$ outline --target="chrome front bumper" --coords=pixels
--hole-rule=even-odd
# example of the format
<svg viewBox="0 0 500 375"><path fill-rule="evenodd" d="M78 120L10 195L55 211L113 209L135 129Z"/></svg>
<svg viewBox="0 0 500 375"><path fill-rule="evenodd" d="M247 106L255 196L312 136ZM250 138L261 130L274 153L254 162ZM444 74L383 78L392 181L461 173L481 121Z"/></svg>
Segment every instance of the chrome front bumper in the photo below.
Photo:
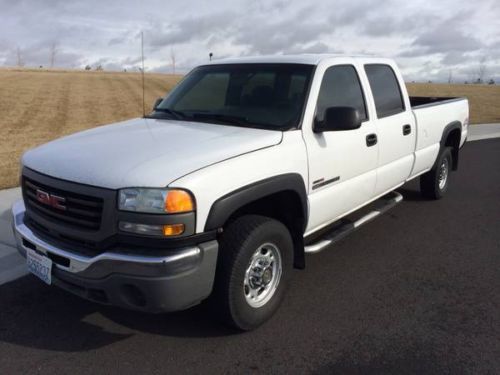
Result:
<svg viewBox="0 0 500 375"><path fill-rule="evenodd" d="M13 228L18 250L25 258L27 249L32 249L53 259L54 278L64 280L68 283L81 289L92 288L92 290L101 289L110 295L111 304L143 310L154 311L170 311L182 309L198 302L207 297L211 292L214 278L218 248L218 243L214 240L190 247L174 250L166 256L151 256L127 254L116 252L105 252L94 257L86 257L70 250L55 246L42 239L24 224L25 206L23 201L18 201L12 206L13 220ZM131 305L120 295L120 287L133 285L140 289L149 289L141 291L147 296L153 295L148 302L146 307ZM65 265L61 264L57 259L64 259ZM87 294L81 296L89 298Z"/></svg>

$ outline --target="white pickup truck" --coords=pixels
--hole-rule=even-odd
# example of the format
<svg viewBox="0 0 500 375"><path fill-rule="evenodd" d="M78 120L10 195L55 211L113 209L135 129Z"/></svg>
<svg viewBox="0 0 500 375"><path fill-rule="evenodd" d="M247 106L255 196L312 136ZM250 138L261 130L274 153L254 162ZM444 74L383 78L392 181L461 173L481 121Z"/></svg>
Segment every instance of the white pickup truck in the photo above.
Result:
<svg viewBox="0 0 500 375"><path fill-rule="evenodd" d="M422 195L432 199L442 198L449 186L449 172L458 168L459 150L466 140L469 113L467 99L409 97L402 77L394 61L380 58L304 55L246 58L218 61L193 69L167 97L158 100L151 115L70 135L28 151L22 158L22 200L13 206L14 230L19 250L27 259L28 268L41 279L93 301L150 312L182 310L209 298L219 317L241 330L255 329L274 314L283 299L293 268L305 268L305 253L320 251L402 199L394 189L419 176ZM360 218L358 209L369 204L377 207Z"/></svg>

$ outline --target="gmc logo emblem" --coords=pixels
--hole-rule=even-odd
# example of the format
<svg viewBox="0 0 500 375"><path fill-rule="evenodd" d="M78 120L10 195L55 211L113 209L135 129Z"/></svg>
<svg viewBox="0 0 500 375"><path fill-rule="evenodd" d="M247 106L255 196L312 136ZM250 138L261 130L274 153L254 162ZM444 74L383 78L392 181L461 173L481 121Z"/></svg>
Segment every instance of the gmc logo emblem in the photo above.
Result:
<svg viewBox="0 0 500 375"><path fill-rule="evenodd" d="M59 210L66 210L66 206L64 204L66 200L65 198L59 196L53 195L39 189L37 189L36 192L36 197L39 202L45 205L50 206Z"/></svg>

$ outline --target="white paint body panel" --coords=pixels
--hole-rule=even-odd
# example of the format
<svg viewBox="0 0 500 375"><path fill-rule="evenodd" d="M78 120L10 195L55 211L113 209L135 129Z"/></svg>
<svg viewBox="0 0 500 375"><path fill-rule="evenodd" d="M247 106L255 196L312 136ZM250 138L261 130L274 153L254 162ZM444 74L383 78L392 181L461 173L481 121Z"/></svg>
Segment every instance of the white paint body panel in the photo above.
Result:
<svg viewBox="0 0 500 375"><path fill-rule="evenodd" d="M283 139L281 143L275 146L242 155L237 158L229 159L222 163L215 164L197 171L173 182L169 186L189 189L195 195L197 203L197 232L203 232L210 208L215 200L242 187L267 178L288 173L299 173L306 182L308 178L307 169L307 154L300 130L283 132Z"/></svg>
<svg viewBox="0 0 500 375"><path fill-rule="evenodd" d="M209 165L246 153L278 144L282 137L282 132L203 123L193 123L168 120L134 119L120 123L96 128L53 141L29 151L23 157L23 165L47 175L66 180L112 189L128 187L164 187L177 178Z"/></svg>
<svg viewBox="0 0 500 375"><path fill-rule="evenodd" d="M316 105L323 77L327 69L336 65L354 65L358 72L360 67L357 62L347 58L327 58L318 63L309 96L309 102L305 114L302 129L308 153L309 179L308 184L310 212L311 213L306 230L309 233L327 225L341 215L373 197L376 180L376 175L378 152L378 145L371 147L366 147L366 135L377 132L374 120L365 121L359 129L348 131L313 133L313 127ZM338 181L315 190L312 187L314 182L320 179L328 180L339 177ZM368 106L367 110L370 114L373 110ZM364 89L365 83L360 75Z"/></svg>
<svg viewBox="0 0 500 375"><path fill-rule="evenodd" d="M309 215L306 235L323 227L431 168L437 157L444 128L447 124L457 121L463 124L461 143L465 142L467 131L468 105L465 99L412 109L402 78L393 61L386 59L324 55L304 55L249 58L213 62L218 64L229 63L298 63L316 65L315 71L300 129L283 132L201 123L194 123L163 120L136 119L79 133L49 143L26 153L23 158L23 165L45 174L66 180L113 189L129 187L175 187L189 189L195 195L197 208L196 232L203 232L210 208L217 199L244 186L271 177L287 173L295 173L301 175L308 195ZM356 67L365 94L367 109L371 118L356 130L315 134L312 130L317 98L323 74L329 66L347 63ZM363 65L369 63L380 63L392 66L402 87L406 108L404 113L381 119L377 118L373 99ZM313 182L322 178L327 180L339 176L339 181L314 190ZM367 148L365 138L370 133L377 134L379 141L376 147ZM402 127L405 123L412 126L412 134L408 137L402 137Z"/></svg>
<svg viewBox="0 0 500 375"><path fill-rule="evenodd" d="M415 117L417 125L417 136L415 150L415 163L410 178L417 176L430 169L433 165L439 152L441 137L446 126L451 123L458 121L462 125L460 148L465 143L468 132L468 125L469 111L468 102L465 98L464 100L458 100L441 103L438 105L417 107L413 108L413 113Z"/></svg>

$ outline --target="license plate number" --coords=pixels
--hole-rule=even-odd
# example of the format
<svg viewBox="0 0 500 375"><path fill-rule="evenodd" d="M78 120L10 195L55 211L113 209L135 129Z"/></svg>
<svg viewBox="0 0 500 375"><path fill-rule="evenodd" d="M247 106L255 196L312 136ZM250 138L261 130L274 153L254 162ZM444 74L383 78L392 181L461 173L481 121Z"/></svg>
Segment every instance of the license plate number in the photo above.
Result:
<svg viewBox="0 0 500 375"><path fill-rule="evenodd" d="M27 265L29 272L30 272L39 278L47 284L51 286L51 279L52 261L47 257L39 254L32 250L28 249L27 252Z"/></svg>

